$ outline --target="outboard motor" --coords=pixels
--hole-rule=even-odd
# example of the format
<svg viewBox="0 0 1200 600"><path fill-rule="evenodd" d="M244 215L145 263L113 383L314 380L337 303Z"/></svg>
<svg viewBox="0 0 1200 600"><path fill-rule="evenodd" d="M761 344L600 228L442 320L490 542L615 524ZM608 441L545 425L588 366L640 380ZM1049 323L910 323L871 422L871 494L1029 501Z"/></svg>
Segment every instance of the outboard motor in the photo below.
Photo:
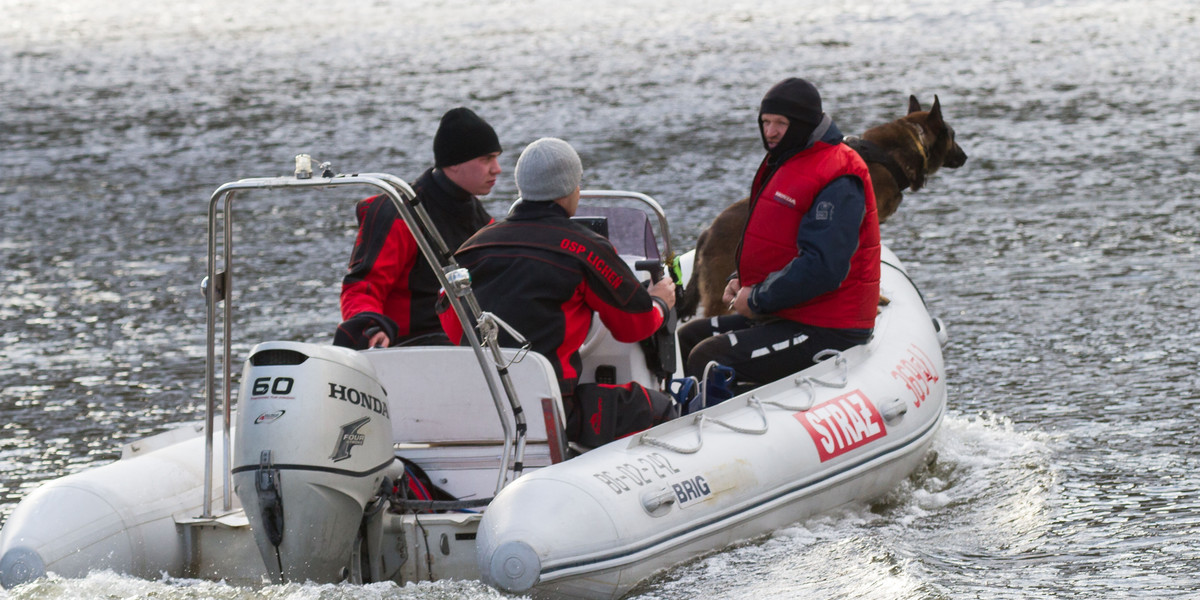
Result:
<svg viewBox="0 0 1200 600"><path fill-rule="evenodd" d="M234 486L252 528L272 582L309 581L328 584L343 581L350 575L366 507L379 492L389 466L394 462L392 432L385 393L370 363L356 351L340 347L292 342L269 342L255 346L244 367L235 429L233 475Z"/></svg>

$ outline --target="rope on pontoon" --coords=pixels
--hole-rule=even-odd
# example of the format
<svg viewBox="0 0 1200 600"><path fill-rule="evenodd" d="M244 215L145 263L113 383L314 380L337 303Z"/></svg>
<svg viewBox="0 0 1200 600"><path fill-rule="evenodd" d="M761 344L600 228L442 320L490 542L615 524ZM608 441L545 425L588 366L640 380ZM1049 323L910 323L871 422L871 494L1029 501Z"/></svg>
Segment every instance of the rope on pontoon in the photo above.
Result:
<svg viewBox="0 0 1200 600"><path fill-rule="evenodd" d="M805 389L807 400L802 406L794 406L778 401L763 401L752 395L747 400L747 406L755 408L762 420L762 426L757 428L742 427L701 413L694 416L693 424L696 428L696 445L692 447L683 447L645 434L639 439L642 443L682 454L693 454L698 452L704 447L704 429L707 422L739 433L753 435L765 435L769 429L769 422L766 415L765 404L792 412L809 411L816 399L816 387L843 388L848 384L848 362L840 351L827 349L816 354L813 359L819 363L833 357L835 366L841 369L841 380L829 381L817 377L801 376L794 379L794 384ZM702 390L706 382L701 382Z"/></svg>

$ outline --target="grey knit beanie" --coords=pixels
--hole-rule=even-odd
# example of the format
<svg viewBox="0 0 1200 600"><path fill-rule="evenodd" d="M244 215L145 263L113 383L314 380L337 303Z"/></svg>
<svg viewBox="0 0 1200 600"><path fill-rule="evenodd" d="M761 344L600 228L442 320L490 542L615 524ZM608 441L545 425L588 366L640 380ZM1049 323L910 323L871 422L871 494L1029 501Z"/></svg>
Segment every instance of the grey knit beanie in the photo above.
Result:
<svg viewBox="0 0 1200 600"><path fill-rule="evenodd" d="M566 142L557 138L542 138L527 146L518 159L515 170L515 180L521 198L526 201L551 201L567 196L580 185L582 173L582 164L576 151Z"/></svg>

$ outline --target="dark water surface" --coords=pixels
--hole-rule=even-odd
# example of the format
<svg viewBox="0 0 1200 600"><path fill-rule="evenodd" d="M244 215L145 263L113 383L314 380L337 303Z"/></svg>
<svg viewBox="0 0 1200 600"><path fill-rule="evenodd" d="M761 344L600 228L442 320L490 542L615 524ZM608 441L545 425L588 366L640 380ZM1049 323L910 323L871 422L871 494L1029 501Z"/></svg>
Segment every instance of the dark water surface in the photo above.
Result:
<svg viewBox="0 0 1200 600"><path fill-rule="evenodd" d="M467 104L494 124L506 149L502 179L487 204L499 216L516 193L510 173L522 146L543 135L561 136L580 149L587 187L630 189L652 194L668 208L676 244L684 248L724 205L744 195L762 150L753 123L761 93L782 77L800 75L818 83L828 111L847 134L902 116L910 93L928 105L936 94L970 159L962 169L941 171L921 192L912 193L882 231L949 329L950 414L936 441L939 462L883 501L824 516L671 571L633 595L639 598L1200 598L1200 380L1196 350L1200 342L1200 174L1200 5L1190 0L933 0L576 2L572 1L322 2L0 1L0 478L0 519L39 482L116 458L118 444L200 414L204 314L200 294L208 195L223 181L290 173L292 156L305 151L345 172L386 171L413 180L432 159L431 140L439 115L454 105ZM337 319L337 283L353 239L352 194L265 194L239 203L239 255L256 257L240 284L244 344L271 338L327 340ZM107 574L1 592L7 598L500 598L479 584L236 587L189 581L144 582Z"/></svg>

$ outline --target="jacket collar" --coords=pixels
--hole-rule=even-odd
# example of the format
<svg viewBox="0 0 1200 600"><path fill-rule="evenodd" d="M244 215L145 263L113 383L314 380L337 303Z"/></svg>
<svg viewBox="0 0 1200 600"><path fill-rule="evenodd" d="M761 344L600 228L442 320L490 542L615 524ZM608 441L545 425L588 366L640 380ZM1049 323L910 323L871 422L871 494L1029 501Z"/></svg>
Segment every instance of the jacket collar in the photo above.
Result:
<svg viewBox="0 0 1200 600"><path fill-rule="evenodd" d="M523 220L553 217L570 218L565 208L552 201L530 201L520 200L511 207L506 220Z"/></svg>

